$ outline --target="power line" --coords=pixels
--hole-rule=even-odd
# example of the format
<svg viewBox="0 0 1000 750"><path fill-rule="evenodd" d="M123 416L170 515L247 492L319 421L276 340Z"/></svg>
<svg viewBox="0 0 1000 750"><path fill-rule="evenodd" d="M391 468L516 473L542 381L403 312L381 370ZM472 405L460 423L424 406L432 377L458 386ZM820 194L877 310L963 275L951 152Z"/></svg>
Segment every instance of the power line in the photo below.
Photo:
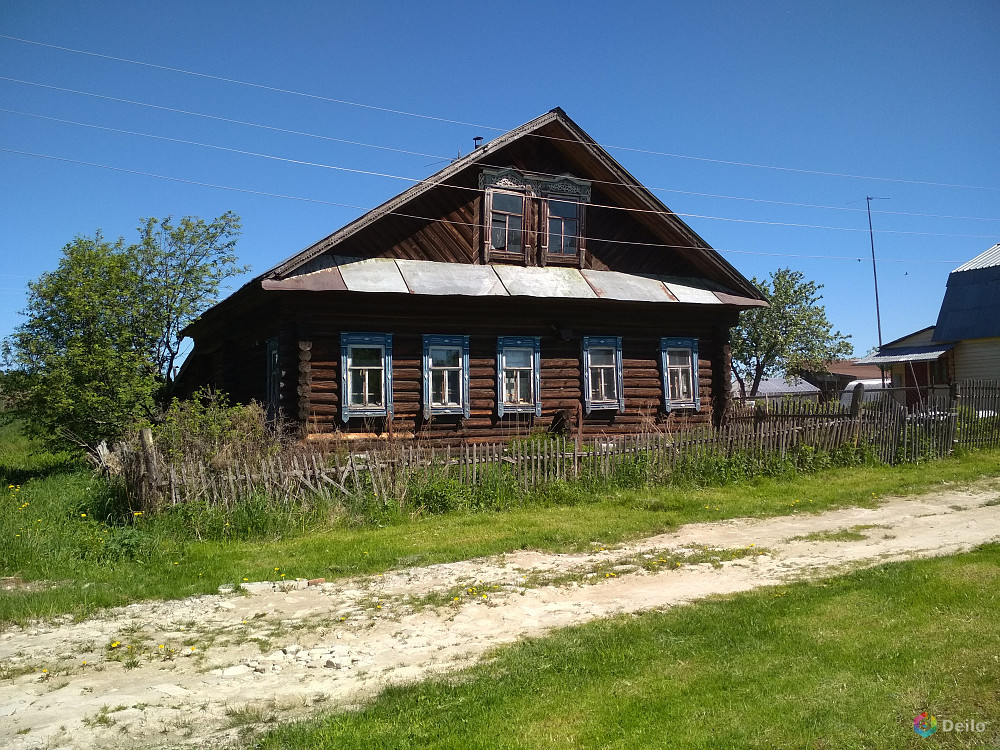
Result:
<svg viewBox="0 0 1000 750"><path fill-rule="evenodd" d="M167 181L266 197L278 198L359 210L367 212L375 209L368 207L325 200L249 189L204 182L57 156L30 152L0 147L1 152L51 160L159 179ZM590 237L582 239L612 244L681 250L702 250L711 249L717 252L748 255L861 262L862 259L856 256L831 256L811 254L794 254L708 248L700 246L637 242ZM470 227L479 227L476 223L456 221L410 214L398 211L390 211L386 214L423 221ZM957 265L963 261L953 260L892 259L881 259L878 263L927 263Z"/></svg>
<svg viewBox="0 0 1000 750"><path fill-rule="evenodd" d="M300 136L391 152L436 159L451 160L446 156L351 140L231 118L116 97L19 79L0 76L0 80L52 90L138 106L180 114ZM666 193L795 207L864 213L865 209L846 206L834 206L740 196L735 196L658 187L644 186L649 191ZM962 216L877 210L873 213L913 217L976 221L1000 221L1000 218ZM592 180L595 184L625 186L625 183L606 180ZM38 117L44 116L10 110L4 110L17 114ZM496 167L500 165L483 165Z"/></svg>
<svg viewBox="0 0 1000 750"><path fill-rule="evenodd" d="M307 132L273 126L160 105L45 84L0 76L0 80L101 99L175 113L198 117L223 122L318 139L415 156L438 159L447 158L439 155L367 143Z"/></svg>
<svg viewBox="0 0 1000 750"><path fill-rule="evenodd" d="M361 103L262 84L141 61L66 47L0 34L0 38L63 51L177 73L249 87L366 109L440 122L505 132L503 128L497 128L484 125L379 106Z"/></svg>
<svg viewBox="0 0 1000 750"><path fill-rule="evenodd" d="M349 106L427 120L478 128L503 133L511 129L469 122L336 98L194 71L62 46L0 34L0 38L57 50L156 69L264 90ZM799 168L696 156L632 147L603 144L597 144L602 148L717 164L823 176L961 189L1000 191L1000 187L951 183L865 175ZM532 133L532 137L568 142L578 142L571 139Z"/></svg>
<svg viewBox="0 0 1000 750"><path fill-rule="evenodd" d="M478 188L433 181L428 178L414 178L382 172L352 168L284 157L225 146L93 124L0 108L0 112L8 113L110 132L211 149L301 166L307 166L335 171L404 181L416 185L445 186L451 189L480 193ZM789 222L780 222L657 210L653 209L635 208L580 201L581 205L601 209L666 216L671 216L761 225L854 232L863 232L864 228L852 227L842 227ZM979 235L925 232L909 230L879 230L885 234L894 234L985 239L991 239L996 235Z"/></svg>

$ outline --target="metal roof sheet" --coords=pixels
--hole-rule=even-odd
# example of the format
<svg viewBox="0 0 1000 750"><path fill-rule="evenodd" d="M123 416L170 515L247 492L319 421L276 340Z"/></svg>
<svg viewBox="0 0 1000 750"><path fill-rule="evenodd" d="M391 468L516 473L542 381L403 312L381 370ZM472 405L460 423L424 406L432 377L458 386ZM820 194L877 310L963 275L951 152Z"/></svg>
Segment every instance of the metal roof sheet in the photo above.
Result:
<svg viewBox="0 0 1000 750"><path fill-rule="evenodd" d="M992 267L1000 266L1000 242L983 253L955 269L953 273Z"/></svg>
<svg viewBox="0 0 1000 750"><path fill-rule="evenodd" d="M681 284L673 280L665 281L665 285L678 302L697 304L722 304L721 300L712 291L705 289Z"/></svg>
<svg viewBox="0 0 1000 750"><path fill-rule="evenodd" d="M953 341L1000 336L1000 266L985 266L980 268L950 274L933 335L933 341Z"/></svg>
<svg viewBox="0 0 1000 750"><path fill-rule="evenodd" d="M886 364L910 362L932 361L938 359L944 353L953 348L955 343L940 345L884 348L877 353L857 360L857 365L872 364Z"/></svg>
<svg viewBox="0 0 1000 750"><path fill-rule="evenodd" d="M772 378L763 378L760 382L757 393L758 397L792 394L802 395L821 393L819 388L800 378L792 378L788 381L783 377L774 377ZM734 394L740 393L738 387L734 382Z"/></svg>
<svg viewBox="0 0 1000 750"><path fill-rule="evenodd" d="M367 292L409 293L409 290L398 268L394 259L379 258L367 259L348 258L337 256L336 261L342 277L348 291Z"/></svg>
<svg viewBox="0 0 1000 750"><path fill-rule="evenodd" d="M642 302L709 304L729 304L743 307L759 304L756 300L712 291L684 283L672 276L669 283L659 276L625 274L621 272L558 267L543 268L500 265L479 265L385 258L361 259L337 256L331 261L334 265L283 279L261 279L263 290L284 291L344 291L449 296L528 296L548 298L597 299Z"/></svg>
<svg viewBox="0 0 1000 750"><path fill-rule="evenodd" d="M596 294L601 298L628 301L673 302L677 301L660 280L655 277L626 274L621 272L584 269L581 274Z"/></svg>
<svg viewBox="0 0 1000 750"><path fill-rule="evenodd" d="M399 259L396 264L408 288L413 294L432 295L486 296L507 296L507 291L492 267L488 266Z"/></svg>
<svg viewBox="0 0 1000 750"><path fill-rule="evenodd" d="M543 268L499 265L492 267L511 296L553 297L587 299L596 299L597 295L582 275L579 269L554 267Z"/></svg>

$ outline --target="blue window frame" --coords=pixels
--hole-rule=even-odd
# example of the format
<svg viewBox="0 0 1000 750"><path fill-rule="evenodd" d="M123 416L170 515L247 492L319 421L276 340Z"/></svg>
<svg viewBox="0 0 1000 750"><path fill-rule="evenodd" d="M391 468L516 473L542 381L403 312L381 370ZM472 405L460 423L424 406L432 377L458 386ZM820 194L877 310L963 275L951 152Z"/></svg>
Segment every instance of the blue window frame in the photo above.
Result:
<svg viewBox="0 0 1000 750"><path fill-rule="evenodd" d="M700 411L700 401L698 385L698 341L693 338L662 338L660 344L665 409L669 412L674 408L691 408Z"/></svg>
<svg viewBox="0 0 1000 750"><path fill-rule="evenodd" d="M540 371L540 337L497 337L497 412L501 417L508 413L534 413L537 417L541 417Z"/></svg>
<svg viewBox="0 0 1000 750"><path fill-rule="evenodd" d="M469 336L423 335L423 385L422 394L424 419L429 419L433 414L470 416L469 384Z"/></svg>
<svg viewBox="0 0 1000 750"><path fill-rule="evenodd" d="M352 417L388 417L392 415L392 334L372 333L341 333L341 394L342 418L345 423Z"/></svg>
<svg viewBox="0 0 1000 750"><path fill-rule="evenodd" d="M620 412L624 412L624 402L622 362L622 337L584 337L582 341L583 355L584 404L587 415L595 410L604 410L615 409Z"/></svg>

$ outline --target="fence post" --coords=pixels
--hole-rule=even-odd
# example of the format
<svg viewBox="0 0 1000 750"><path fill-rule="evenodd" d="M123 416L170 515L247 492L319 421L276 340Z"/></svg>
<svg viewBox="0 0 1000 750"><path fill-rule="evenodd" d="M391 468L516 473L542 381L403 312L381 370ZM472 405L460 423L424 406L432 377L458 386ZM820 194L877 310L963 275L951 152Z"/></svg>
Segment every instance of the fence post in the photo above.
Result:
<svg viewBox="0 0 1000 750"><path fill-rule="evenodd" d="M853 418L857 418L860 414L862 405L864 398L864 383L859 383L853 388L850 409L850 416Z"/></svg>
<svg viewBox="0 0 1000 750"><path fill-rule="evenodd" d="M156 452L151 429L147 427L141 429L139 434L145 472L145 481L142 493L145 499L151 498L156 492L159 482Z"/></svg>
<svg viewBox="0 0 1000 750"><path fill-rule="evenodd" d="M957 443L957 431L958 417L960 402L960 393L957 383L952 383L949 389L949 412L947 428L947 453L952 453Z"/></svg>

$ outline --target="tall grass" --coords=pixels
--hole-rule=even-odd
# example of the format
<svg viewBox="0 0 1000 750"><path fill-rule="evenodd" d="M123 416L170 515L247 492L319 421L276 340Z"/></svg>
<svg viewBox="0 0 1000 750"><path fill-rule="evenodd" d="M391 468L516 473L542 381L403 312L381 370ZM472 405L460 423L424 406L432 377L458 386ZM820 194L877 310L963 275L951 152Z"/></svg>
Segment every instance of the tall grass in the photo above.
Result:
<svg viewBox="0 0 1000 750"><path fill-rule="evenodd" d="M648 486L642 458L622 464L608 480L589 475L577 482L557 482L526 492L510 473L501 469L486 474L478 485L469 487L440 474L413 476L409 503L363 491L347 501L331 495L318 495L299 503L275 503L260 495L237 499L228 506L187 503L152 513L137 509L127 493L67 455L49 453L8 425L0 429L0 577L13 578L13 588L0 593L0 624L65 613L83 616L98 608L153 598L174 598L215 591L219 585L277 578L315 578L374 573L401 566L445 562L525 548L559 551L585 550L595 541L606 543L663 532L692 521L789 513L802 506L793 501L811 499L811 511L873 502L873 495L926 490L944 481L963 481L1000 473L997 454L983 452L918 466L885 467L858 465L799 475L781 467L752 479L747 467L702 468L678 486Z"/></svg>

